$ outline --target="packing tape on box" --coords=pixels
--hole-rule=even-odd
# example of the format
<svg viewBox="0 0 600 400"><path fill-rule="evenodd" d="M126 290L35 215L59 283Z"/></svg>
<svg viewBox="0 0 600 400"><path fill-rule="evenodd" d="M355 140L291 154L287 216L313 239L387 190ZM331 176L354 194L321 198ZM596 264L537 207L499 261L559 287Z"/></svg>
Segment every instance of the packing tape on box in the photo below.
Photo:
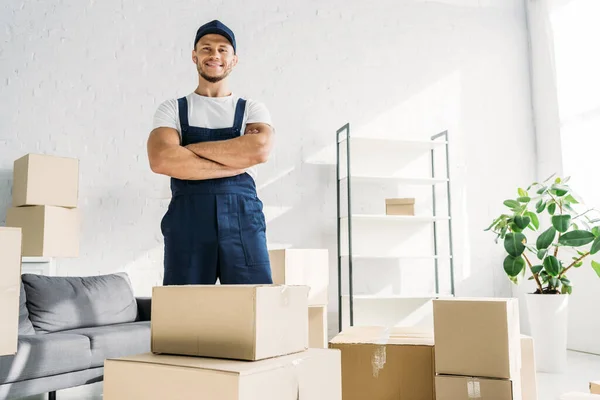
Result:
<svg viewBox="0 0 600 400"><path fill-rule="evenodd" d="M474 378L468 378L467 383L467 389L468 399L481 399L481 392L480 383L478 379Z"/></svg>
<svg viewBox="0 0 600 400"><path fill-rule="evenodd" d="M386 362L386 358L387 356L386 351L386 347L388 343L390 336L390 327L386 327L383 331L379 338L373 343L378 345L372 355L371 366L372 364L372 371L373 377L377 378L381 369L383 369Z"/></svg>
<svg viewBox="0 0 600 400"><path fill-rule="evenodd" d="M296 381L297 393L297 399L295 400L304 400L301 396L301 388L299 376L298 366L302 363L302 359L297 359L291 362L294 370L294 376ZM309 400L311 399L307 399L305 400Z"/></svg>
<svg viewBox="0 0 600 400"><path fill-rule="evenodd" d="M283 285L281 291L281 297L283 305L286 307L289 305L290 301L290 292L287 285Z"/></svg>

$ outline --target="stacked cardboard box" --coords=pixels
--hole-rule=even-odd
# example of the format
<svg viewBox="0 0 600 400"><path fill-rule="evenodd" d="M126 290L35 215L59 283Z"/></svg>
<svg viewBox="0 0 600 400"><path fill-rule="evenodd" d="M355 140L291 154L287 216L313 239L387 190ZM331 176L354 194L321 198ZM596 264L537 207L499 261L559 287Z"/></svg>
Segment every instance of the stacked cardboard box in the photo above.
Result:
<svg viewBox="0 0 600 400"><path fill-rule="evenodd" d="M17 350L17 346L19 315L19 303L21 268L21 229L15 228L0 227L0 356L15 354Z"/></svg>
<svg viewBox="0 0 600 400"><path fill-rule="evenodd" d="M305 285L309 287L308 304L309 348L327 348L328 336L327 310L328 298L329 274L328 250L324 249L280 249L269 251L272 274L274 284L289 285Z"/></svg>
<svg viewBox="0 0 600 400"><path fill-rule="evenodd" d="M21 228L23 237L22 250L22 256L75 257L79 256L79 238L80 214L78 209L79 163L77 159L37 154L28 154L14 161L12 203L12 207L7 210L6 225Z"/></svg>
<svg viewBox="0 0 600 400"><path fill-rule="evenodd" d="M522 399L521 386L521 340L519 323L518 304L516 299L445 299L433 301L435 344L436 388L437 400L465 400L475 398L483 398L497 400L518 400Z"/></svg>
<svg viewBox="0 0 600 400"><path fill-rule="evenodd" d="M152 298L151 353L105 360L104 395L105 400L144 400L201 398L205 400L341 400L341 356L338 350L322 349L308 349L308 287L280 285L220 285L202 286L190 285L159 287L154 288Z"/></svg>
<svg viewBox="0 0 600 400"><path fill-rule="evenodd" d="M433 331L410 328L361 327L356 326L344 330L330 341L329 348L340 349L342 356L342 392L344 400L386 400L390 399L435 400Z"/></svg>

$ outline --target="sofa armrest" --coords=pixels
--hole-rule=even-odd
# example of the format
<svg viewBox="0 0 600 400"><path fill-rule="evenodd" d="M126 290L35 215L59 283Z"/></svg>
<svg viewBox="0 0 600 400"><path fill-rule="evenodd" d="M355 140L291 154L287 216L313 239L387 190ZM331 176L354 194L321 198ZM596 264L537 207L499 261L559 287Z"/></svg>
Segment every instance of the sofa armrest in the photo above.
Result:
<svg viewBox="0 0 600 400"><path fill-rule="evenodd" d="M138 313L137 320L140 321L150 321L151 319L151 297L136 297L137 304L138 308Z"/></svg>

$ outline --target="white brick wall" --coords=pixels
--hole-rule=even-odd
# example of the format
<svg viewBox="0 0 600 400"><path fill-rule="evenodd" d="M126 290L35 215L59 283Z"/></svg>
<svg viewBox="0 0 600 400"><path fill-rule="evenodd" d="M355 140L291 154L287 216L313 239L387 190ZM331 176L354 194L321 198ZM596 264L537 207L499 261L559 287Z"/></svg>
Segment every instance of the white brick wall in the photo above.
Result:
<svg viewBox="0 0 600 400"><path fill-rule="evenodd" d="M217 17L231 26L238 36L240 62L230 84L237 93L264 101L271 110L277 129L277 147L269 163L261 168L258 184L268 212L270 242L295 247L329 247L332 259L331 309L335 309L335 170L302 162L333 141L335 130L349 120L356 127L396 125L398 135L427 136L444 128L452 131L458 294L489 295L507 293L508 287L502 271L502 250L483 229L518 182L527 183L534 174L534 139L531 120L525 15L521 0L378 1L368 4L357 0L273 2L173 1L79 1L71 0L28 2L6 0L1 8L0 51L0 223L4 220L10 197L12 160L30 151L77 157L81 160L80 206L83 212L81 257L71 260L58 260L59 274L95 274L127 269L139 294L148 294L152 285L161 283L162 245L159 223L168 203L168 180L149 172L145 145L155 107L165 99L184 95L195 88L196 78L190 55L194 32L201 23Z"/></svg>

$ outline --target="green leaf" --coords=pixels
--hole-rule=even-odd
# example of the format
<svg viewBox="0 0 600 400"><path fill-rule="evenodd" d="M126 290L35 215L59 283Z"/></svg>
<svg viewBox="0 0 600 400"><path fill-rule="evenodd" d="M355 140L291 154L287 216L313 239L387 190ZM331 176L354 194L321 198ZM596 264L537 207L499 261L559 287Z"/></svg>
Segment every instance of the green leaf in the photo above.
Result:
<svg viewBox="0 0 600 400"><path fill-rule="evenodd" d="M565 285L570 286L571 284L570 280L563 276L563 277L560 278L561 284L562 282L564 286Z"/></svg>
<svg viewBox="0 0 600 400"><path fill-rule="evenodd" d="M564 203L563 205L563 209L572 213L575 213L576 215L576 211L572 208L574 207L571 207L569 203Z"/></svg>
<svg viewBox="0 0 600 400"><path fill-rule="evenodd" d="M579 268L580 267L583 265L583 261L580 261L573 265L575 268Z"/></svg>
<svg viewBox="0 0 600 400"><path fill-rule="evenodd" d="M549 191L559 197L565 196L569 191L569 189L567 186L558 184L554 184Z"/></svg>
<svg viewBox="0 0 600 400"><path fill-rule="evenodd" d="M556 215L551 217L551 220L552 224L557 231L563 233L567 231L571 222L571 216L567 214L563 214L565 215Z"/></svg>
<svg viewBox="0 0 600 400"><path fill-rule="evenodd" d="M531 270L533 274L539 274L543 269L543 265L536 265L531 267Z"/></svg>
<svg viewBox="0 0 600 400"><path fill-rule="evenodd" d="M597 261L592 260L591 265L592 263L592 267L598 276L600 277L600 263L596 262Z"/></svg>
<svg viewBox="0 0 600 400"><path fill-rule="evenodd" d="M550 215L554 215L556 210L556 203L552 202L552 203L548 205L548 212Z"/></svg>
<svg viewBox="0 0 600 400"><path fill-rule="evenodd" d="M559 260L555 257L551 255L549 255L544 259L543 264L545 271L551 276L557 276L559 273L560 268L560 264Z"/></svg>
<svg viewBox="0 0 600 400"><path fill-rule="evenodd" d="M517 200L518 201L521 203L529 203L531 200L531 198L527 196L521 196L523 197L518 197Z"/></svg>
<svg viewBox="0 0 600 400"><path fill-rule="evenodd" d="M530 224L531 220L531 218L527 216L515 216L514 219L514 223L521 229L525 229Z"/></svg>
<svg viewBox="0 0 600 400"><path fill-rule="evenodd" d="M553 173L553 174L548 177L548 178L543 181L543 182L547 182L553 178L556 174L557 173Z"/></svg>
<svg viewBox="0 0 600 400"><path fill-rule="evenodd" d="M549 280L550 285L554 288L557 288L559 284L559 282L558 278L554 277L551 277Z"/></svg>
<svg viewBox="0 0 600 400"><path fill-rule="evenodd" d="M577 200L570 194L564 198L565 202L567 202L573 204L579 204L578 200Z"/></svg>
<svg viewBox="0 0 600 400"><path fill-rule="evenodd" d="M553 242L556 235L556 230L554 227L550 227L540 235L537 239L536 243L536 247L541 250L543 249L547 249L552 243Z"/></svg>
<svg viewBox="0 0 600 400"><path fill-rule="evenodd" d="M499 217L495 219L494 220L494 221L489 225L490 226L483 231L488 231L492 228L499 222L500 222L500 221L502 217Z"/></svg>
<svg viewBox="0 0 600 400"><path fill-rule="evenodd" d="M555 179L555 183L557 184L561 183L561 179L562 178L558 177Z"/></svg>
<svg viewBox="0 0 600 400"><path fill-rule="evenodd" d="M532 223L536 230L539 229L539 220L536 214L530 211L528 212L527 213L527 217L528 215L531 220L531 224Z"/></svg>
<svg viewBox="0 0 600 400"><path fill-rule="evenodd" d="M579 226L575 223L571 224L571 226L573 229L574 230L579 230Z"/></svg>
<svg viewBox="0 0 600 400"><path fill-rule="evenodd" d="M571 246L575 247L582 246L594 241L595 237L591 232L583 230L573 230L575 231L570 231L562 235L559 239L559 244L566 246Z"/></svg>
<svg viewBox="0 0 600 400"><path fill-rule="evenodd" d="M520 197L524 197L528 196L528 195L527 191L521 188L518 188L518 194Z"/></svg>
<svg viewBox="0 0 600 400"><path fill-rule="evenodd" d="M518 201L514 200L506 200L502 203L506 206L512 209L520 206L520 204Z"/></svg>
<svg viewBox="0 0 600 400"><path fill-rule="evenodd" d="M545 256L548 250L546 249L542 249L538 251L537 254L538 259L540 260L544 259Z"/></svg>
<svg viewBox="0 0 600 400"><path fill-rule="evenodd" d="M542 195L547 189L547 187L545 186L543 186L539 189L538 189L536 193L540 195Z"/></svg>
<svg viewBox="0 0 600 400"><path fill-rule="evenodd" d="M542 271L540 274L540 277L543 284L547 283L550 277L546 271Z"/></svg>
<svg viewBox="0 0 600 400"><path fill-rule="evenodd" d="M596 226L591 229L592 235L593 233L595 237L599 237L600 235L600 227Z"/></svg>
<svg viewBox="0 0 600 400"><path fill-rule="evenodd" d="M536 207L536 212L538 213L542 213L544 210L546 206L546 202L542 199L541 199L537 202Z"/></svg>
<svg viewBox="0 0 600 400"><path fill-rule="evenodd" d="M519 256L520 257L513 257L512 255L508 255L504 261L504 269L509 277L514 277L518 276L521 272L524 267L525 269L525 262L523 258Z"/></svg>
<svg viewBox="0 0 600 400"><path fill-rule="evenodd" d="M505 238L504 243L504 248L510 255L514 257L518 257L522 255L525 249L526 238L524 234L516 232L517 233L508 233Z"/></svg>
<svg viewBox="0 0 600 400"><path fill-rule="evenodd" d="M513 222L513 223L510 224L510 227L513 232L519 233L523 231L523 229L521 228Z"/></svg>
<svg viewBox="0 0 600 400"><path fill-rule="evenodd" d="M564 294L572 294L572 286L567 285L563 285L561 289L561 293Z"/></svg>
<svg viewBox="0 0 600 400"><path fill-rule="evenodd" d="M590 249L590 254L594 254L600 251L600 237L596 237L594 240Z"/></svg>

